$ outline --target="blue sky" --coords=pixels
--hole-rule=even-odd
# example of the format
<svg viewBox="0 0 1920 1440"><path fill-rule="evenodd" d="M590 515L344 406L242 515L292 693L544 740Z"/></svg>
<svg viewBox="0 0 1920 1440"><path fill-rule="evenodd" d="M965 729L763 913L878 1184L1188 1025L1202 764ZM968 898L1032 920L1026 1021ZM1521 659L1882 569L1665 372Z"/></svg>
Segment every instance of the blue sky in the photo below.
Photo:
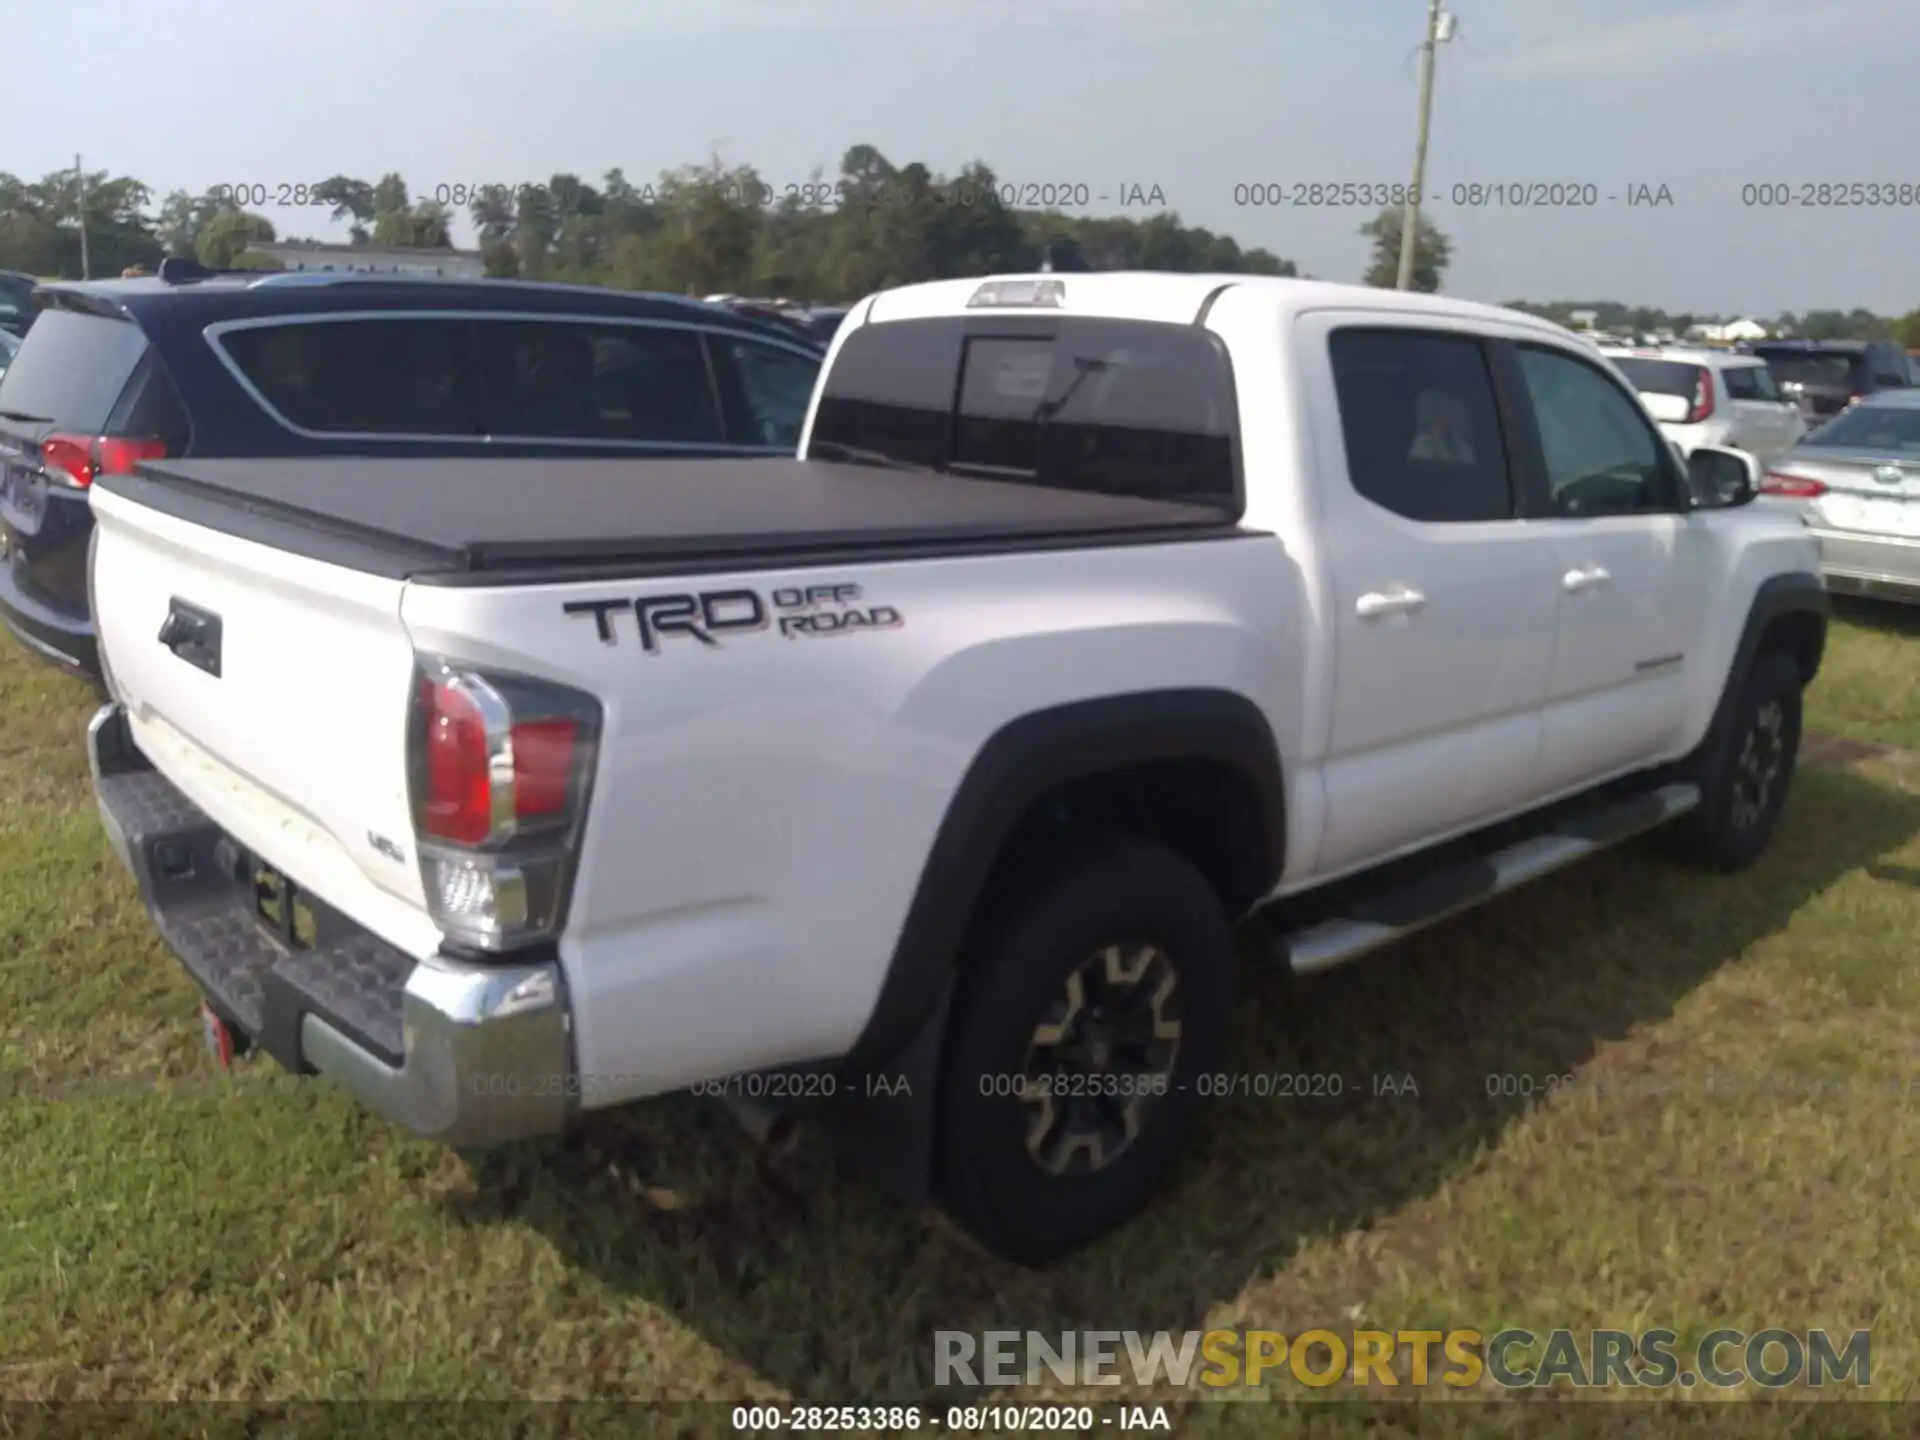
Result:
<svg viewBox="0 0 1920 1440"><path fill-rule="evenodd" d="M73 162L139 176L160 190L402 172L419 196L440 185L539 180L564 169L591 179L617 164L636 182L713 152L756 165L773 186L801 182L858 141L949 171L978 156L1009 182L1157 186L1184 219L1272 249L1326 279L1357 279L1366 262L1360 211L1236 206L1235 186L1256 182L1403 182L1410 171L1424 0L696 0L673 8L641 0L332 0L324 6L220 5L208 0L0 0L9 54L81 57L0 130L0 168L33 177ZM1769 209L1742 204L1742 185L1863 181L1920 187L1920 0L1457 0L1458 38L1441 50L1427 191L1441 198L1428 212L1457 244L1447 290L1480 299L1608 298L1702 311L1759 313L1861 305L1896 314L1920 305L1920 207ZM1593 210L1468 209L1449 202L1453 184L1471 182L1592 184L1603 198ZM1603 199L1638 184L1668 188L1672 205L1640 209ZM329 233L321 214L267 209L284 233Z"/></svg>

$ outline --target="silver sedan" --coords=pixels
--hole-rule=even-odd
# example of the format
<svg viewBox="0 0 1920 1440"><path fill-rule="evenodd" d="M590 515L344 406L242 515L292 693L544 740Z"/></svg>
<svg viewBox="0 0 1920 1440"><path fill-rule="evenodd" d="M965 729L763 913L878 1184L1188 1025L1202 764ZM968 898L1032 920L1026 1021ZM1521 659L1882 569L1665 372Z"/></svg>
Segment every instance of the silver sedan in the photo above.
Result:
<svg viewBox="0 0 1920 1440"><path fill-rule="evenodd" d="M1820 542L1826 581L1833 591L1920 603L1920 387L1880 391L1866 396L1806 436L1799 445L1774 460L1761 485L1763 496L1799 507L1803 522Z"/></svg>

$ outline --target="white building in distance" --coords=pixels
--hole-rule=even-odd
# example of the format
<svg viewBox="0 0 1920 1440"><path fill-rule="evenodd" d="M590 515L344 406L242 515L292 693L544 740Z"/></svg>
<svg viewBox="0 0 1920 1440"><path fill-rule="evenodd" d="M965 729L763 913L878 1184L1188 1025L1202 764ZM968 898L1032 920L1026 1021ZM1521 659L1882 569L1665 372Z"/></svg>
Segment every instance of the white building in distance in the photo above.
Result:
<svg viewBox="0 0 1920 1440"><path fill-rule="evenodd" d="M1691 327L1688 332L1689 336L1704 340L1726 342L1753 341L1768 338L1769 329L1750 318L1741 318L1725 324L1704 324Z"/></svg>

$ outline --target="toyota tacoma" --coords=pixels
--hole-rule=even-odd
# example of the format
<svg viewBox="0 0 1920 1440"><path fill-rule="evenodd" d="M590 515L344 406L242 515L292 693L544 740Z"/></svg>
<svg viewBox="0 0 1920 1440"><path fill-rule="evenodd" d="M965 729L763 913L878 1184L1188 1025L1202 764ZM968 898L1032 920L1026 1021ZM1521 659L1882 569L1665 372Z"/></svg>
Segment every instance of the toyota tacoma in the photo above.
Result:
<svg viewBox="0 0 1920 1440"><path fill-rule="evenodd" d="M93 592L110 701L88 732L101 815L159 930L202 990L207 1033L222 1057L255 1046L295 1072L325 1076L411 1131L464 1147L560 1131L581 1113L691 1087L778 1111L830 1098L888 1181L943 1206L995 1252L1035 1264L1098 1237L1145 1203L1220 1074L1241 965L1320 970L1656 826L1703 865L1736 870L1757 858L1781 814L1827 623L1816 545L1794 518L1758 504L1753 460L1704 446L1683 462L1617 370L1569 332L1521 313L1440 297L1285 279L1107 273L933 282L869 296L837 332L794 457L727 459L159 459L94 481Z"/></svg>

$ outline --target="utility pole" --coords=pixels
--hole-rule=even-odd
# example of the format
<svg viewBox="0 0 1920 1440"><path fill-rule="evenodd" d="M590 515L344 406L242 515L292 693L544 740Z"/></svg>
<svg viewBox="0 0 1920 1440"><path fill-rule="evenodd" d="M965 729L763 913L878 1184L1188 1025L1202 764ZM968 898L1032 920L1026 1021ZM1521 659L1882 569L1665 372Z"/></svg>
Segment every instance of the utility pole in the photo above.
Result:
<svg viewBox="0 0 1920 1440"><path fill-rule="evenodd" d="M90 279L90 262L87 232L85 175L82 163L82 156L76 153L76 181L78 200L78 213L80 244L83 280Z"/></svg>
<svg viewBox="0 0 1920 1440"><path fill-rule="evenodd" d="M1417 139L1411 189L1404 209L1396 289L1411 289L1430 128L1432 91L1437 45L1452 38L1454 24L1452 15L1443 15L1441 0L1430 0L1426 32L1422 50Z"/></svg>

